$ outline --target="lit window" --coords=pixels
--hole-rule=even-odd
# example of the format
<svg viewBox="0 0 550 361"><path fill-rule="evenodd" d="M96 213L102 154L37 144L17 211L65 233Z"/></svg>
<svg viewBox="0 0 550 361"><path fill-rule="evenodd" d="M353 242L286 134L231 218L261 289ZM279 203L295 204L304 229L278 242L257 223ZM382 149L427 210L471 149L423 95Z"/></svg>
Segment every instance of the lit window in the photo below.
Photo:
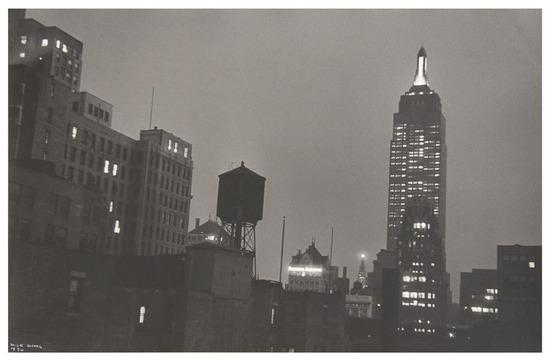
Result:
<svg viewBox="0 0 550 361"><path fill-rule="evenodd" d="M113 176L117 176L118 169L118 165L117 164L113 164L112 174Z"/></svg>
<svg viewBox="0 0 550 361"><path fill-rule="evenodd" d="M71 132L71 137L72 139L76 139L78 130L76 126L73 126Z"/></svg>
<svg viewBox="0 0 550 361"><path fill-rule="evenodd" d="M492 295L486 295L484 297L486 300L490 300L488 301L494 300L494 296Z"/></svg>
<svg viewBox="0 0 550 361"><path fill-rule="evenodd" d="M66 53L68 52L68 48L66 44L62 44L62 50L65 54Z"/></svg>
<svg viewBox="0 0 550 361"><path fill-rule="evenodd" d="M216 240L216 236L214 235L208 235L206 238L207 241L214 241Z"/></svg>
<svg viewBox="0 0 550 361"><path fill-rule="evenodd" d="M177 153L178 151L178 143L176 142L174 142L174 153Z"/></svg>
<svg viewBox="0 0 550 361"><path fill-rule="evenodd" d="M184 149L184 158L187 158L188 156L188 149L186 146Z"/></svg>
<svg viewBox="0 0 550 361"><path fill-rule="evenodd" d="M274 304L271 309L270 322L271 325L273 325L275 324L276 314L276 307Z"/></svg>
<svg viewBox="0 0 550 361"><path fill-rule="evenodd" d="M115 220L114 231L115 234L120 234L120 224L119 220Z"/></svg>
<svg viewBox="0 0 550 361"><path fill-rule="evenodd" d="M25 52L21 52L19 55L20 58L25 58Z"/></svg>
<svg viewBox="0 0 550 361"><path fill-rule="evenodd" d="M142 324L143 324L145 320L146 308L145 306L141 306L140 308L139 317L139 323Z"/></svg>
<svg viewBox="0 0 550 361"><path fill-rule="evenodd" d="M529 268L535 268L535 262L529 262Z"/></svg>
<svg viewBox="0 0 550 361"><path fill-rule="evenodd" d="M26 35L22 35L20 38L21 45L22 44L27 44L27 37Z"/></svg>
<svg viewBox="0 0 550 361"><path fill-rule="evenodd" d="M42 39L41 44L42 47L47 47L48 45L48 39Z"/></svg>
<svg viewBox="0 0 550 361"><path fill-rule="evenodd" d="M168 143L168 150L171 150L172 148L172 142L169 138Z"/></svg>
<svg viewBox="0 0 550 361"><path fill-rule="evenodd" d="M107 174L109 173L109 160L105 160L104 163L104 173Z"/></svg>
<svg viewBox="0 0 550 361"><path fill-rule="evenodd" d="M405 298L409 298L409 294L410 295L408 291L403 291L402 293L402 297Z"/></svg>
<svg viewBox="0 0 550 361"><path fill-rule="evenodd" d="M113 211L114 205L114 201L111 200L109 203L109 212L112 213Z"/></svg>
<svg viewBox="0 0 550 361"><path fill-rule="evenodd" d="M61 44L60 40L56 40L56 47L59 48L60 48Z"/></svg>

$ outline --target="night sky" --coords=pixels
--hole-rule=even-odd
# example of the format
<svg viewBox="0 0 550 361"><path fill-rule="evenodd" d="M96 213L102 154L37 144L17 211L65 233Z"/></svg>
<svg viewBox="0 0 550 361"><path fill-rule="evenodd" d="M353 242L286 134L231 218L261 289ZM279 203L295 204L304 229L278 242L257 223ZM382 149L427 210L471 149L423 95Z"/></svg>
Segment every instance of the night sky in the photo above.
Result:
<svg viewBox="0 0 550 361"><path fill-rule="evenodd" d="M114 104L113 128L136 139L148 125L151 89L155 85L154 125L167 130L192 143L194 167L190 225L193 229L195 216L204 221L216 213L217 175L244 162L246 166L267 178L263 219L257 227L257 253L260 278L278 279L282 216L287 217L284 268L299 248L304 250L314 237L322 254L329 253L330 227L334 225L334 265L347 266L353 282L357 273L360 253L368 253L368 270L378 251L385 246L389 155L393 113L397 111L399 97L412 86L417 50L424 44L428 55L428 75L431 88L440 94L447 123L448 168L447 173L447 269L451 273L453 297L457 301L460 272L478 268L496 268L496 245L501 244L541 245L541 11L509 10L402 10L246 11L184 10L30 10L26 14L49 26L58 26L84 43L82 89Z"/></svg>

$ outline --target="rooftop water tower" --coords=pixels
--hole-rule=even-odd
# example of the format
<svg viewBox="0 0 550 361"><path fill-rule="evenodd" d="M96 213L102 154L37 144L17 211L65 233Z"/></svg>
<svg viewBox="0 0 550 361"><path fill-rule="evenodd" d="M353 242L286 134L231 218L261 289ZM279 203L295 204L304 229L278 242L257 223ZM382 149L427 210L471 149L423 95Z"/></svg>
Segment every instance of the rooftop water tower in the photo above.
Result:
<svg viewBox="0 0 550 361"><path fill-rule="evenodd" d="M220 175L219 176L219 181L217 205L217 216L221 219L223 229L230 235L229 239L223 240L222 245L231 248L253 253L255 257L255 227L258 221L262 219L263 213L264 190L266 178L245 167L242 161L241 166Z"/></svg>

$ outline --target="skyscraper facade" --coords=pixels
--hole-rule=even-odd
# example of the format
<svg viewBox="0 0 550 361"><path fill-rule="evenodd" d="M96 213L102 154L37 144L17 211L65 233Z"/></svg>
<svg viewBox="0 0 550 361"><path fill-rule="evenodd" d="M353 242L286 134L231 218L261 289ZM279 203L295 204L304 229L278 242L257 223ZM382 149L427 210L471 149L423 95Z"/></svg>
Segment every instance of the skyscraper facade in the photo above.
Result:
<svg viewBox="0 0 550 361"><path fill-rule="evenodd" d="M94 247L99 253L141 255L173 254L183 252L185 237L188 227L193 167L192 145L176 135L156 127L141 131L137 140L112 129L113 105L88 92L80 91L83 43L56 27L46 26L33 19L25 18L25 12L10 11L9 39L9 161L39 159L53 163L55 173L71 183L100 190L107 202L105 206L108 214L104 242L100 240Z"/></svg>
<svg viewBox="0 0 550 361"><path fill-rule="evenodd" d="M429 86L427 76L427 55L423 46L417 54L416 71L412 87L400 99L398 112L394 114L390 159L388 209L387 250L395 254L395 267L399 270L400 280L397 286L400 290L398 308L398 332L402 335L426 336L438 334L445 327L450 296L448 274L446 270L445 241L445 203L446 169L445 119L442 113L440 97Z"/></svg>
<svg viewBox="0 0 550 361"><path fill-rule="evenodd" d="M445 136L445 119L442 113L440 98L429 86L427 76L427 55L423 46L417 54L417 66L413 85L400 99L398 113L394 113L393 128L393 136L391 143L389 174L388 218L387 227L387 250L394 250L400 230L401 219L408 201L415 197L424 197L432 204L434 214L438 219L441 237L445 238L446 151Z"/></svg>
<svg viewBox="0 0 550 361"><path fill-rule="evenodd" d="M401 279L399 283L400 293L399 318L398 331L404 335L427 336L438 334L446 325L449 296L449 282L446 270L444 243L440 233L437 217L434 212L433 207L426 198L415 197L408 201L403 217L397 244L397 258Z"/></svg>

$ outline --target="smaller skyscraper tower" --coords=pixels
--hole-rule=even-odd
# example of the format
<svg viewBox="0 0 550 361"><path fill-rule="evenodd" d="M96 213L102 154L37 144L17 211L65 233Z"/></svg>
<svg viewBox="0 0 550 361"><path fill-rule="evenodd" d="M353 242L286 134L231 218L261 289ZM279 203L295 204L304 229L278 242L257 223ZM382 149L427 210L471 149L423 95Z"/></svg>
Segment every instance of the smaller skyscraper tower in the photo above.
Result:
<svg viewBox="0 0 550 361"><path fill-rule="evenodd" d="M366 288L367 286L367 275L365 263L365 254L362 254L361 257L361 262L360 262L358 274L357 279L361 284L363 288Z"/></svg>

